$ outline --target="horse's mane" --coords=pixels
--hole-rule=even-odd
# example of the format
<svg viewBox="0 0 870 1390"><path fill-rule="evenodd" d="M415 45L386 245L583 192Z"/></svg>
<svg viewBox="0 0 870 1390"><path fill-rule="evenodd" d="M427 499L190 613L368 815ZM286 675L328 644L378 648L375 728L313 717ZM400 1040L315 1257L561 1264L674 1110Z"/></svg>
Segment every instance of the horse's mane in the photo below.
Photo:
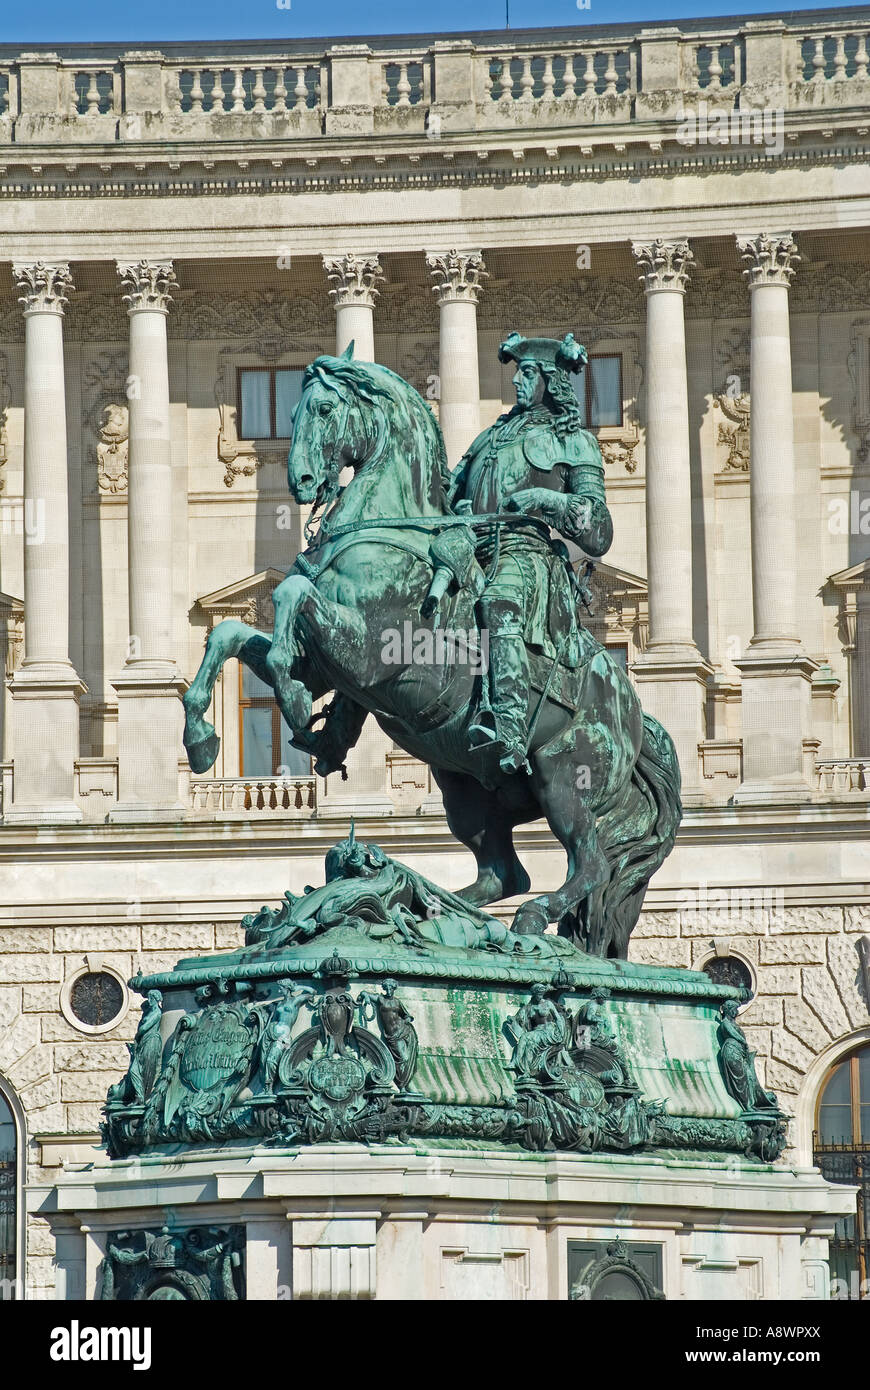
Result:
<svg viewBox="0 0 870 1390"><path fill-rule="evenodd" d="M316 378L347 401L348 393L374 404L379 400L383 401L391 431L411 436L404 441L410 456L422 459L427 454L434 458L443 495L446 499L450 476L442 433L433 413L416 389L390 369L379 364L358 362L344 356L321 355L305 369L302 381L302 391Z"/></svg>

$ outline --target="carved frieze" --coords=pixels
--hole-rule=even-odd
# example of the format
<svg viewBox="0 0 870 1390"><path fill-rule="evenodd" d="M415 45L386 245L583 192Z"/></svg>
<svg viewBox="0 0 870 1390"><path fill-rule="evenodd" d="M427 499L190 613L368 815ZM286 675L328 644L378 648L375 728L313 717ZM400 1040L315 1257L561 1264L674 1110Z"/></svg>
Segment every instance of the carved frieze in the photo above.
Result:
<svg viewBox="0 0 870 1390"><path fill-rule="evenodd" d="M478 320L481 327L504 332L512 325L520 325L526 333L535 327L564 333L566 324L572 325L577 336L588 345L588 326L644 322L645 315L642 292L633 281L617 277L592 275L586 272L570 280L541 282L516 280L489 282L478 309Z"/></svg>

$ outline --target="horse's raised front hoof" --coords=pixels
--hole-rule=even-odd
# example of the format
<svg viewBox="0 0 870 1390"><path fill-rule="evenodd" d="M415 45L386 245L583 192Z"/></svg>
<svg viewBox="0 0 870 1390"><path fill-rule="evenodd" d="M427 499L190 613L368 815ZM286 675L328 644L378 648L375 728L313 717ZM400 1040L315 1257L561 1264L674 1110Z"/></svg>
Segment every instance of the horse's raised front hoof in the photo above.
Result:
<svg viewBox="0 0 870 1390"><path fill-rule="evenodd" d="M543 935L549 924L548 914L542 904L536 901L532 901L521 905L515 915L510 929L517 935Z"/></svg>
<svg viewBox="0 0 870 1390"><path fill-rule="evenodd" d="M194 742L188 742L185 737L184 742L190 766L194 774L200 775L208 771L214 764L217 758L220 746L220 738L214 731L204 738Z"/></svg>

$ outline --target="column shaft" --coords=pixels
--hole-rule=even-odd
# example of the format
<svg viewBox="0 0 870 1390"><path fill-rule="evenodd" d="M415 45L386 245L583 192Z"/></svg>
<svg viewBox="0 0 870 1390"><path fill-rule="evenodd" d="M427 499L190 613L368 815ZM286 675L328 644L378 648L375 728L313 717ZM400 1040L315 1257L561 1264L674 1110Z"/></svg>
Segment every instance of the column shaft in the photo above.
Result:
<svg viewBox="0 0 870 1390"><path fill-rule="evenodd" d="M477 326L477 307L481 277L486 275L481 252L449 252L427 254L427 266L436 279L435 291L438 297L440 313L439 338L439 419L450 468L455 467L480 430L480 393Z"/></svg>
<svg viewBox="0 0 870 1390"><path fill-rule="evenodd" d="M354 342L354 360L373 362L375 358L373 313L378 292L377 283L384 277L377 256L349 253L335 257L324 257L324 268L333 285L329 292L336 308L336 356L345 351L350 342ZM347 781L342 781L339 774L328 777L319 795L321 812L345 815L354 810L363 814L382 815L395 809L386 789L386 756L392 744L371 715L366 721L358 742L346 757Z"/></svg>
<svg viewBox="0 0 870 1390"><path fill-rule="evenodd" d="M799 257L790 233L762 234L737 238L750 286L750 511L754 634L738 666L742 679L743 781L735 796L737 802L791 800L812 794L806 778L806 741L812 737L811 679L818 666L804 653L798 633L796 591L797 554L796 495L788 290Z"/></svg>
<svg viewBox="0 0 870 1390"><path fill-rule="evenodd" d="M79 749L79 698L85 689L69 659L69 522L65 390L62 323L63 310L71 285L68 265L39 263L13 267L25 316L24 545L25 659L11 682L12 706L13 805L4 811L5 821L81 821L81 812L75 803L75 764Z"/></svg>
<svg viewBox="0 0 870 1390"><path fill-rule="evenodd" d="M646 405L646 515L649 599L649 648L694 649L692 629L692 509L683 293L663 289L650 291L647 296Z"/></svg>
<svg viewBox="0 0 870 1390"><path fill-rule="evenodd" d="M656 241L632 245L646 293L646 540L648 587L649 637L643 658L633 670L644 705L665 726L675 742L681 767L684 801L698 800L701 795L698 743L706 737L706 682L713 671L700 655L693 637L693 528L684 299L693 254L686 241Z"/></svg>
<svg viewBox="0 0 870 1390"><path fill-rule="evenodd" d="M182 708L179 697L185 688L176 666L172 644L173 532L170 424L166 319L175 279L172 263L164 260L118 265L128 310L130 338L129 375L128 594L130 631L124 668L112 683L118 698L119 803L109 819L151 820L182 811L178 798L178 765L181 754Z"/></svg>
<svg viewBox="0 0 870 1390"><path fill-rule="evenodd" d="M160 662L174 669L172 658L172 490L166 309L143 307L130 309L129 393L128 565L130 642L127 658L129 664Z"/></svg>
<svg viewBox="0 0 870 1390"><path fill-rule="evenodd" d="M787 644L793 651L799 644L796 610L796 573L795 470L788 290L786 283L756 284L751 290L750 380L751 384L750 443L751 471L751 538L754 630L752 644Z"/></svg>

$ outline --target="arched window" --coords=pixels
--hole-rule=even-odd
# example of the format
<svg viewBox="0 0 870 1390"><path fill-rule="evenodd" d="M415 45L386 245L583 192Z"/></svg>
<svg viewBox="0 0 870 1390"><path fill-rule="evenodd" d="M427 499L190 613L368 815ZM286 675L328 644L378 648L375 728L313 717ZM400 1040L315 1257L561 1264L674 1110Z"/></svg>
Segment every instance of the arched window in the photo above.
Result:
<svg viewBox="0 0 870 1390"><path fill-rule="evenodd" d="M835 1236L830 1245L831 1277L843 1279L854 1297L867 1297L870 1266L870 1045L865 1045L837 1063L828 1074L820 1090L814 1138L814 1159L828 1181L855 1185L859 1188L855 1215L838 1221Z"/></svg>
<svg viewBox="0 0 870 1390"><path fill-rule="evenodd" d="M0 1091L0 1301L13 1299L15 1295L17 1210L16 1196L17 1188L17 1156L16 1147L17 1133L13 1112Z"/></svg>

